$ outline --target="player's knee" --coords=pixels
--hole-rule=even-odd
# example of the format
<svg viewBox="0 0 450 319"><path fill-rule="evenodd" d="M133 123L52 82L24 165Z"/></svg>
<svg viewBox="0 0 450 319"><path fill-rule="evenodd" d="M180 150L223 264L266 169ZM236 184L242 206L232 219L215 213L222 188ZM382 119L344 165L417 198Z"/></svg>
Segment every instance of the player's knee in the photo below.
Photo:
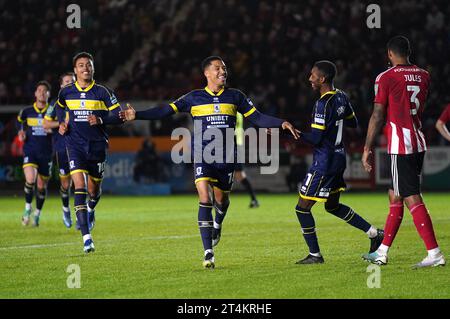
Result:
<svg viewBox="0 0 450 319"><path fill-rule="evenodd" d="M198 194L199 202L206 203L206 202L210 202L210 198L208 193L203 193L203 192Z"/></svg>
<svg viewBox="0 0 450 319"><path fill-rule="evenodd" d="M37 180L36 184L36 188L37 190L42 189L46 186L45 185L42 181Z"/></svg>
<svg viewBox="0 0 450 319"><path fill-rule="evenodd" d="M407 197L406 196L405 201L406 205L408 208L409 209L414 206L419 204L423 203L422 197L419 195L412 195Z"/></svg>
<svg viewBox="0 0 450 319"><path fill-rule="evenodd" d="M33 184L33 186L36 182L36 178L34 177L25 176L25 182L29 184Z"/></svg>
<svg viewBox="0 0 450 319"><path fill-rule="evenodd" d="M88 193L90 199L95 199L93 200L99 199L102 193L102 191L100 188L96 190L89 190Z"/></svg>
<svg viewBox="0 0 450 319"><path fill-rule="evenodd" d="M87 189L86 184L84 180L75 179L73 180L74 184L74 188L77 189L81 189L85 190Z"/></svg>
<svg viewBox="0 0 450 319"><path fill-rule="evenodd" d="M313 206L314 206L315 202L310 200L304 199L300 197L297 205L299 208L305 211L310 211Z"/></svg>
<svg viewBox="0 0 450 319"><path fill-rule="evenodd" d="M66 178L62 179L61 180L61 189L65 189L67 191L69 189L70 185L70 179Z"/></svg>
<svg viewBox="0 0 450 319"><path fill-rule="evenodd" d="M92 184L90 180L88 183L88 193L94 195L100 192L101 192L101 185L102 184L94 182Z"/></svg>
<svg viewBox="0 0 450 319"><path fill-rule="evenodd" d="M404 200L404 198L400 196L395 195L394 191L392 190L393 189L389 190L389 200L390 204L403 204Z"/></svg>

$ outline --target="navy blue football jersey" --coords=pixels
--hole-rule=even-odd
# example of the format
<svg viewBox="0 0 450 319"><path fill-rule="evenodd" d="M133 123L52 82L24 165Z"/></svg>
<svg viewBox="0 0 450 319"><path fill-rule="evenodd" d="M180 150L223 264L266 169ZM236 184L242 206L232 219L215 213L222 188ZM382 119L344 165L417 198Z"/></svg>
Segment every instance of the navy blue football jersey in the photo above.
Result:
<svg viewBox="0 0 450 319"><path fill-rule="evenodd" d="M337 89L325 93L317 100L313 110L311 127L312 131L322 135L321 142L314 147L313 162L312 169L324 174L331 174L345 170L346 166L346 158L343 140L343 130L348 120L355 118L355 114L348 98L344 92Z"/></svg>
<svg viewBox="0 0 450 319"><path fill-rule="evenodd" d="M201 130L194 130L194 140L201 141L201 151L216 138L205 132L209 129L214 128L220 130L225 139L227 135L227 129L235 130L237 112L241 113L245 118L257 111L251 100L245 96L242 92L236 89L228 88L222 88L219 92L215 93L210 90L207 88L192 91L170 104L175 112L185 112L190 113L194 121L194 129L197 125L201 125ZM235 156L234 130L230 138L233 139L233 147L226 149L225 142L218 145L211 154L217 154L214 152L222 152L223 156L222 161L231 158L226 156ZM197 149L194 144L194 152L198 154L200 147ZM202 136L198 136L201 132Z"/></svg>
<svg viewBox="0 0 450 319"><path fill-rule="evenodd" d="M51 133L46 132L43 127L43 122L44 116L49 106L48 103L44 109L38 109L35 102L32 106L28 107L21 110L18 116L17 120L23 127L26 133L26 138L24 146L24 152L27 153L31 152L46 153L52 154L52 142Z"/></svg>
<svg viewBox="0 0 450 319"><path fill-rule="evenodd" d="M69 117L68 130L65 135L65 140L67 144L71 144L84 145L90 142L104 142L106 147L108 143L108 135L104 125L97 125L91 126L88 121L88 116L92 114L102 118L107 116L109 112L120 106L113 92L104 86L98 84L94 81L86 88L81 88L77 82L68 85L60 90L57 102L58 106L67 111Z"/></svg>

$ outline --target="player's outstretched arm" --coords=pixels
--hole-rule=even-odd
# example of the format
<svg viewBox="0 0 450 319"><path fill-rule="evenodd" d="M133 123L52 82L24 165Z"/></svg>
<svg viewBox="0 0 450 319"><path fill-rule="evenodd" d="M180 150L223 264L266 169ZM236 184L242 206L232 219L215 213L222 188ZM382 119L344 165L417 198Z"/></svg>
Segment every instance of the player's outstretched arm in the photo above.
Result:
<svg viewBox="0 0 450 319"><path fill-rule="evenodd" d="M386 109L384 105L377 103L374 104L374 109L369 122L367 135L363 153L362 158L362 164L364 168L367 172L371 172L372 168L371 160L369 158L372 152L372 149L376 138L384 122L385 112L386 114Z"/></svg>
<svg viewBox="0 0 450 319"><path fill-rule="evenodd" d="M136 112L134 108L128 103L127 102L127 107L125 110L121 110L119 113L119 117L124 121L130 121L135 120L136 114Z"/></svg>
<svg viewBox="0 0 450 319"><path fill-rule="evenodd" d="M117 107L116 108L109 112L108 113L105 117L100 117L92 114L88 116L88 121L91 126L93 125L112 124L121 124L125 121L120 117L120 109L121 108Z"/></svg>
<svg viewBox="0 0 450 319"><path fill-rule="evenodd" d="M321 129L312 128L311 132L301 132L300 135L300 139L307 143L311 145L316 146L320 144L322 140L324 135L323 132L325 132Z"/></svg>
<svg viewBox="0 0 450 319"><path fill-rule="evenodd" d="M293 126L290 122L286 121L284 121L281 126L283 130L289 130L292 135L296 140L299 139L300 135L301 132Z"/></svg>
<svg viewBox="0 0 450 319"><path fill-rule="evenodd" d="M295 128L290 122L274 117L267 115L256 110L251 114L247 118L251 123L259 127L264 128L280 128L280 127L284 130L289 130L292 135L295 139L299 139L299 131L295 129Z"/></svg>
<svg viewBox="0 0 450 319"><path fill-rule="evenodd" d="M173 115L175 112L173 108L169 105L164 105L159 107L155 107L147 110L141 111L137 111L129 104L127 104L127 108L119 113L120 118L125 121L140 120L152 120L161 119L168 116Z"/></svg>

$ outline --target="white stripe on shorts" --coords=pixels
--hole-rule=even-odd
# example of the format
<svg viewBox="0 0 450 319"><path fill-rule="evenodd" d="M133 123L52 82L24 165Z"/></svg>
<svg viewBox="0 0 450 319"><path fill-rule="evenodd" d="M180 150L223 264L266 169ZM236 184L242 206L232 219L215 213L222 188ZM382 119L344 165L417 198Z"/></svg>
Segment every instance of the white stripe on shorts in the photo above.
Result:
<svg viewBox="0 0 450 319"><path fill-rule="evenodd" d="M393 183L394 195L399 196L400 196L399 192L398 181L398 177L397 158L397 154L391 154L391 171L392 179Z"/></svg>

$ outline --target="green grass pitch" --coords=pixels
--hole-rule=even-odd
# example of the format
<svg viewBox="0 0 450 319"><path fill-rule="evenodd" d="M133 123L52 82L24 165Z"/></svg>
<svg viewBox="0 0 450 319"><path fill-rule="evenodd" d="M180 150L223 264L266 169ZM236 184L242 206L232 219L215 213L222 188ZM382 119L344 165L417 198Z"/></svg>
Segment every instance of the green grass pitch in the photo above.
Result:
<svg viewBox="0 0 450 319"><path fill-rule="evenodd" d="M66 229L61 221L60 198L50 195L45 204L39 228L23 227L20 222L24 204L21 197L14 198L0 197L0 298L258 298L446 298L450 297L450 266L429 269L411 270L411 266L426 256L426 250L416 231L409 212L405 210L404 220L390 253L389 265L381 268L381 288L367 288L368 264L361 259L361 255L368 250L369 242L366 235L324 211L322 204L318 204L313 210L325 265L295 265L297 260L306 256L307 251L294 210L297 199L296 194L260 195L261 208L248 209L249 198L244 195L232 194L231 204L224 226L221 242L216 248L216 270L202 269L203 250L197 226L197 198L193 195L179 195L160 197L137 197L103 196L97 208L97 223L93 232L97 252L87 255L82 252L81 236L74 228ZM373 224L383 227L388 209L387 194L376 194L343 193L342 200ZM450 220L448 194L425 194L426 204L432 216L438 240L448 262L450 261ZM72 263L80 266L81 289L67 288L68 267Z"/></svg>

